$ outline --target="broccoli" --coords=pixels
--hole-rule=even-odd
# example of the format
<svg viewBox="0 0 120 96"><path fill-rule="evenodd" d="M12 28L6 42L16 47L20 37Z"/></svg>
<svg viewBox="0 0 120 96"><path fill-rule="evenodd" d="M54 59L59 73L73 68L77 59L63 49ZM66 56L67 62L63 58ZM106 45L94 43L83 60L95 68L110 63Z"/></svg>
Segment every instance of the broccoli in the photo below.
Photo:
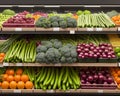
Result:
<svg viewBox="0 0 120 96"><path fill-rule="evenodd" d="M71 50L71 52L70 53L72 58L77 58L77 54L76 50Z"/></svg>
<svg viewBox="0 0 120 96"><path fill-rule="evenodd" d="M66 62L69 63L73 63L72 57L68 57L67 59L66 57Z"/></svg>
<svg viewBox="0 0 120 96"><path fill-rule="evenodd" d="M60 60L61 63L66 63L66 59L63 55Z"/></svg>
<svg viewBox="0 0 120 96"><path fill-rule="evenodd" d="M47 51L47 47L42 45L39 45L37 48L37 53L42 52L46 52Z"/></svg>
<svg viewBox="0 0 120 96"><path fill-rule="evenodd" d="M45 53L41 52L42 53L38 53L36 56L36 61L40 63L45 63L46 62Z"/></svg>
<svg viewBox="0 0 120 96"><path fill-rule="evenodd" d="M76 19L68 17L69 18L66 18L68 28L69 27L76 27L77 26L77 22Z"/></svg>
<svg viewBox="0 0 120 96"><path fill-rule="evenodd" d="M58 22L60 18L59 16L53 16L49 18L49 20L51 23L56 22Z"/></svg>
<svg viewBox="0 0 120 96"><path fill-rule="evenodd" d="M57 39L51 39L50 42L54 43L55 42L59 42L59 40Z"/></svg>
<svg viewBox="0 0 120 96"><path fill-rule="evenodd" d="M58 49L62 47L62 42L58 41L59 42L55 42L54 41L53 46Z"/></svg>
<svg viewBox="0 0 120 96"><path fill-rule="evenodd" d="M48 48L52 48L53 46L53 44L49 41L41 41L41 44L47 47Z"/></svg>
<svg viewBox="0 0 120 96"><path fill-rule="evenodd" d="M65 21L64 18L60 17L58 21L59 21L60 24L61 21Z"/></svg>
<svg viewBox="0 0 120 96"><path fill-rule="evenodd" d="M59 23L56 21L55 21L51 23L51 26L54 27L59 27Z"/></svg>
<svg viewBox="0 0 120 96"><path fill-rule="evenodd" d="M60 27L65 28L67 28L67 22L65 21L60 21L59 23Z"/></svg>

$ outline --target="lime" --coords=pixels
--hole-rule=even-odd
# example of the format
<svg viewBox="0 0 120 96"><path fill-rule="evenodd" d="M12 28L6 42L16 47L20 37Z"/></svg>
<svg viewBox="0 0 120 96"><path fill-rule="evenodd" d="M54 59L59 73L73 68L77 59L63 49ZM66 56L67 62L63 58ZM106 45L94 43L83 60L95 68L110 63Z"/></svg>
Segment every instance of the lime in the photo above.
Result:
<svg viewBox="0 0 120 96"><path fill-rule="evenodd" d="M120 59L120 53L117 53L117 55Z"/></svg>
<svg viewBox="0 0 120 96"><path fill-rule="evenodd" d="M116 53L120 52L120 47L116 47L115 50Z"/></svg>

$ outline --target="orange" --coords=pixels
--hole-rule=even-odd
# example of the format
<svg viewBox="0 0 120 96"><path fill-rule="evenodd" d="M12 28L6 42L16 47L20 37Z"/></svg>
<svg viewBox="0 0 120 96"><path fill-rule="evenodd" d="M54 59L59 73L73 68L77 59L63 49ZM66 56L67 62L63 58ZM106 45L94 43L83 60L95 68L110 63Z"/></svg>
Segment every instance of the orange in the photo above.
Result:
<svg viewBox="0 0 120 96"><path fill-rule="evenodd" d="M118 76L120 76L120 70L118 71L117 72Z"/></svg>
<svg viewBox="0 0 120 96"><path fill-rule="evenodd" d="M5 53L0 53L0 56L3 57L5 56Z"/></svg>
<svg viewBox="0 0 120 96"><path fill-rule="evenodd" d="M14 75L14 70L12 69L10 69L8 73L8 75Z"/></svg>
<svg viewBox="0 0 120 96"><path fill-rule="evenodd" d="M3 81L6 81L8 77L8 74L3 74Z"/></svg>
<svg viewBox="0 0 120 96"><path fill-rule="evenodd" d="M9 75L7 79L8 82L14 81L14 77L11 75Z"/></svg>
<svg viewBox="0 0 120 96"><path fill-rule="evenodd" d="M25 84L25 88L28 89L32 89L33 87L33 83L31 81L27 81Z"/></svg>
<svg viewBox="0 0 120 96"><path fill-rule="evenodd" d="M20 81L21 77L20 75L16 75L15 74L14 79L16 82Z"/></svg>
<svg viewBox="0 0 120 96"><path fill-rule="evenodd" d="M11 69L7 69L5 73L8 74L9 74L9 70Z"/></svg>
<svg viewBox="0 0 120 96"><path fill-rule="evenodd" d="M112 75L115 77L117 77L119 75L116 73Z"/></svg>
<svg viewBox="0 0 120 96"><path fill-rule="evenodd" d="M116 80L117 83L120 84L120 79L119 76Z"/></svg>
<svg viewBox="0 0 120 96"><path fill-rule="evenodd" d="M28 75L22 75L21 77L21 81L25 82L29 81L29 79Z"/></svg>
<svg viewBox="0 0 120 96"><path fill-rule="evenodd" d="M1 86L3 90L4 89L8 89L9 87L9 83L7 81L3 81Z"/></svg>
<svg viewBox="0 0 120 96"><path fill-rule="evenodd" d="M20 67L19 69L16 70L16 74L18 75L22 75L23 71Z"/></svg>
<svg viewBox="0 0 120 96"><path fill-rule="evenodd" d="M0 86L1 88L2 84L0 81Z"/></svg>
<svg viewBox="0 0 120 96"><path fill-rule="evenodd" d="M24 89L25 85L23 81L19 81L17 84L17 88L20 89Z"/></svg>
<svg viewBox="0 0 120 96"><path fill-rule="evenodd" d="M17 85L18 84L14 81L11 81L10 84L10 89L16 89Z"/></svg>

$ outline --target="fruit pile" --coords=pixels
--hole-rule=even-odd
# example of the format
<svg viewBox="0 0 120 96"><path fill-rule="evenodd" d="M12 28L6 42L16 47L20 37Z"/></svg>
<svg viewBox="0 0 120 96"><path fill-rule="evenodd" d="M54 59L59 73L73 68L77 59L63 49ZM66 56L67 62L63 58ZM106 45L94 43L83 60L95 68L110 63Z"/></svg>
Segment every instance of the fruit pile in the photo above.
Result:
<svg viewBox="0 0 120 96"><path fill-rule="evenodd" d="M115 47L115 49L114 49L116 54L119 59L120 59L120 47Z"/></svg>
<svg viewBox="0 0 120 96"><path fill-rule="evenodd" d="M114 16L111 18L113 22L117 25L120 25L120 14L115 16Z"/></svg>
<svg viewBox="0 0 120 96"><path fill-rule="evenodd" d="M116 58L115 54L113 50L113 48L111 44L103 43L99 44L98 46L91 43L92 44L88 44L82 43L84 44L78 44L77 46L78 58L83 58L81 59L86 58L110 58L108 59L112 58Z"/></svg>
<svg viewBox="0 0 120 96"><path fill-rule="evenodd" d="M7 52L4 60L6 62L14 62L12 63L17 62L34 62L35 61L36 51L36 44L34 40L28 41L24 39L19 40L21 41L16 41L12 43Z"/></svg>
<svg viewBox="0 0 120 96"><path fill-rule="evenodd" d="M115 25L108 16L104 13L96 13L98 14L94 13L96 14L88 14L84 15L84 14L79 16L77 22L78 25L77 26L81 28L92 27L100 27L104 28L108 27L106 28L115 27Z"/></svg>
<svg viewBox="0 0 120 96"><path fill-rule="evenodd" d="M26 15L31 13L28 12L26 11L23 12L19 13L16 15L8 19L8 20L3 23L3 27L34 27L34 18L29 18L31 17L26 18Z"/></svg>
<svg viewBox="0 0 120 96"><path fill-rule="evenodd" d="M13 69L7 69L3 75L2 80L3 80L1 84L1 88L4 89L22 89L26 88L27 89L32 89L33 88L33 84L30 80L29 82L29 78L28 75L24 74L23 69L19 68L15 70Z"/></svg>
<svg viewBox="0 0 120 96"><path fill-rule="evenodd" d="M5 53L0 53L0 62L3 62L5 55Z"/></svg>
<svg viewBox="0 0 120 96"><path fill-rule="evenodd" d="M81 68L80 71L81 84L86 84L91 85L89 84L93 85L96 84L94 85L98 84L102 84L107 85L109 84L110 85L115 84L113 79L108 69L106 68Z"/></svg>
<svg viewBox="0 0 120 96"><path fill-rule="evenodd" d="M114 79L116 82L118 86L119 89L120 87L120 68L111 68L111 73L114 78Z"/></svg>
<svg viewBox="0 0 120 96"><path fill-rule="evenodd" d="M71 89L76 89L80 87L80 79L78 75L78 71L73 68L64 67L60 68L46 68L42 67L44 68L39 68L34 83L35 81L35 88L37 89L41 89L45 90L49 89L47 90L55 89L53 90L58 89L63 90L65 91Z"/></svg>

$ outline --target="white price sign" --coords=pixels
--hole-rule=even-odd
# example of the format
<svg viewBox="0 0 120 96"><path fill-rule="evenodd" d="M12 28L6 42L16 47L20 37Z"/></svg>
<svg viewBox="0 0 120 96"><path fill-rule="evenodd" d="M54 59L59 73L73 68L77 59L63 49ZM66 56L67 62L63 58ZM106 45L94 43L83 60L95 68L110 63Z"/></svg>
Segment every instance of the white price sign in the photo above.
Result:
<svg viewBox="0 0 120 96"><path fill-rule="evenodd" d="M54 29L53 27L53 31L60 31L60 28L59 27L55 27Z"/></svg>
<svg viewBox="0 0 120 96"><path fill-rule="evenodd" d="M3 66L9 66L9 63L3 63Z"/></svg>
<svg viewBox="0 0 120 96"><path fill-rule="evenodd" d="M45 92L50 93L54 93L54 90L48 90Z"/></svg>
<svg viewBox="0 0 120 96"><path fill-rule="evenodd" d="M120 27L118 27L118 31L120 31Z"/></svg>
<svg viewBox="0 0 120 96"><path fill-rule="evenodd" d="M120 61L118 64L119 68L120 66Z"/></svg>
<svg viewBox="0 0 120 96"><path fill-rule="evenodd" d="M102 28L96 28L96 31L102 31L104 29Z"/></svg>
<svg viewBox="0 0 120 96"><path fill-rule="evenodd" d="M21 90L20 89L16 89L12 91L15 93L21 93Z"/></svg>
<svg viewBox="0 0 120 96"><path fill-rule="evenodd" d="M15 28L15 31L22 31L22 28Z"/></svg>
<svg viewBox="0 0 120 96"><path fill-rule="evenodd" d="M16 63L16 66L23 66L23 63Z"/></svg>
<svg viewBox="0 0 120 96"><path fill-rule="evenodd" d="M87 28L87 31L94 31L94 29L92 28Z"/></svg>
<svg viewBox="0 0 120 96"><path fill-rule="evenodd" d="M75 30L70 30L70 34L75 34Z"/></svg>
<svg viewBox="0 0 120 96"><path fill-rule="evenodd" d="M100 93L103 93L103 90L99 90L96 92Z"/></svg>

